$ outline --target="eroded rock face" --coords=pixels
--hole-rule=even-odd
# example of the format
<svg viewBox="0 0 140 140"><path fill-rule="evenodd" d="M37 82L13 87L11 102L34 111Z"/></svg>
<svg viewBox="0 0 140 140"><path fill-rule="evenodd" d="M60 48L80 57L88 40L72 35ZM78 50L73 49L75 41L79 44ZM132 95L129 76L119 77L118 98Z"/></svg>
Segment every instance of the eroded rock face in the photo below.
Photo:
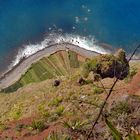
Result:
<svg viewBox="0 0 140 140"><path fill-rule="evenodd" d="M93 72L93 74L99 74L102 79L105 78L109 77L111 78L115 77L121 80L125 78L128 75L129 71L129 64L126 58L125 51L121 49L117 51L115 55L108 54L95 56L92 60L87 61L83 67L83 69L82 73L85 78L87 78L90 72Z"/></svg>

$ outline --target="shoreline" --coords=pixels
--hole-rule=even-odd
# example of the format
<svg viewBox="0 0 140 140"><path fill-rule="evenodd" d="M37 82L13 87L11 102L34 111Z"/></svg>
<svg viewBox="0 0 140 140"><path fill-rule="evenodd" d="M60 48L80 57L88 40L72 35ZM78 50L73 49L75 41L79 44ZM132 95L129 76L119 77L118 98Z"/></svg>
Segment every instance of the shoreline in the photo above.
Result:
<svg viewBox="0 0 140 140"><path fill-rule="evenodd" d="M10 70L4 73L0 78L0 89L2 89L8 87L18 80L19 80L19 79L27 70L31 65L39 60L44 57L47 57L54 53L58 51L65 50L70 49L68 50L74 51L82 55L88 57L86 58L91 58L96 55L101 54L99 53L94 51L88 50L85 49L77 45L72 44L68 43L61 43L59 44L54 44L47 47L26 58L24 58L15 66Z"/></svg>
<svg viewBox="0 0 140 140"><path fill-rule="evenodd" d="M31 57L34 55L35 55L40 52L43 51L48 48L53 46L60 45L70 45L81 48L82 49L86 51L86 50L89 51L93 52L97 54L101 54L103 53L99 53L95 51L88 50L78 46L78 45L73 44L69 43L55 43L57 44L52 44L45 48L41 50L40 50L33 54L25 58L24 56L23 60L22 58L18 64L12 67L11 68L11 69L6 70L1 74L0 75L0 80L6 76L6 75L12 71L22 63L22 62ZM101 46L102 46L102 44L98 44ZM103 45L104 47L104 44ZM106 46L107 46L107 45L106 44ZM50 53L50 55L51 55L51 54Z"/></svg>
<svg viewBox="0 0 140 140"><path fill-rule="evenodd" d="M20 79L20 78L28 69L31 65L41 59L41 58L50 56L50 55L59 51L65 50L65 51L69 49L70 50L75 52L88 58L91 58L96 55L100 54L102 54L91 50L88 50L77 45L76 45L69 43L59 43L51 45L50 45L47 47L41 50L40 50L34 54L33 54L26 58L23 58L19 63L9 70L2 75L0 77L0 90L8 87L13 84ZM130 61L133 62L131 61L135 62L140 61L140 60L134 60L134 59Z"/></svg>

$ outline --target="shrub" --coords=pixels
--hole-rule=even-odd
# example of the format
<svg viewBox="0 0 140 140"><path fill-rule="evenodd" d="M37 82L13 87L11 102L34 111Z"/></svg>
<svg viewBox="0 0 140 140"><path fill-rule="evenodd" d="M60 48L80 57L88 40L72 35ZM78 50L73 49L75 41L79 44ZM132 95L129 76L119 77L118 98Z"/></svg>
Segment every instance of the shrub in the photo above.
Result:
<svg viewBox="0 0 140 140"><path fill-rule="evenodd" d="M65 108L63 107L65 106L60 106L56 109L55 113L59 116L61 116L63 113Z"/></svg>
<svg viewBox="0 0 140 140"><path fill-rule="evenodd" d="M81 122L80 120L73 120L69 121L66 121L63 123L64 127L72 130L76 130L80 129L84 126L86 122L85 121Z"/></svg>
<svg viewBox="0 0 140 140"><path fill-rule="evenodd" d="M16 104L12 110L11 109L10 115L12 119L16 119L15 120L20 118L22 114L22 107L20 106L16 106Z"/></svg>
<svg viewBox="0 0 140 140"><path fill-rule="evenodd" d="M41 115L45 118L49 117L50 115L49 111L46 109L45 110L45 105L44 104L40 104L39 106L38 104L38 110Z"/></svg>
<svg viewBox="0 0 140 140"><path fill-rule="evenodd" d="M99 94L104 92L104 89L99 87L94 86L93 89L93 93L98 94Z"/></svg>
<svg viewBox="0 0 140 140"><path fill-rule="evenodd" d="M131 81L131 79L132 79L135 74L136 76L137 70L137 68L133 67L131 67L129 71L129 72L128 76L124 79L126 83L127 82Z"/></svg>
<svg viewBox="0 0 140 140"><path fill-rule="evenodd" d="M57 106L62 102L62 98L58 97L54 98L54 99L50 101L48 105L51 106Z"/></svg>
<svg viewBox="0 0 140 140"><path fill-rule="evenodd" d="M128 114L132 111L131 110L128 103L126 101L123 101L119 102L116 106L111 109L111 113L112 111L111 115L116 118L117 117L123 114L123 113Z"/></svg>
<svg viewBox="0 0 140 140"><path fill-rule="evenodd" d="M31 125L31 126L34 130L43 131L45 129L46 129L47 126L46 126L44 121L42 120L34 120Z"/></svg>
<svg viewBox="0 0 140 140"><path fill-rule="evenodd" d="M0 124L0 130L3 131L8 129L8 128L5 124L1 123Z"/></svg>
<svg viewBox="0 0 140 140"><path fill-rule="evenodd" d="M84 78L87 78L90 72L92 71L96 71L97 69L97 63L96 59L94 59L89 61L88 61L83 65L82 70L82 74Z"/></svg>

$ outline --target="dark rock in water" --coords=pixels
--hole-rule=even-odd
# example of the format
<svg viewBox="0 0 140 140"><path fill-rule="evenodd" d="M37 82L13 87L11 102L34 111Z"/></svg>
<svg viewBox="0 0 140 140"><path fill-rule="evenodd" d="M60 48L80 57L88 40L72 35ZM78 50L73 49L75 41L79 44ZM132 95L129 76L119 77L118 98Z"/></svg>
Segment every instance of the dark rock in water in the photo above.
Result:
<svg viewBox="0 0 140 140"><path fill-rule="evenodd" d="M91 60L90 60L86 63L85 64L83 67L82 76L83 74L84 78L87 78L90 72L93 72L93 74L99 74L102 79L105 78L109 77L111 78L115 77L121 80L122 80L128 75L129 71L129 64L127 60L125 55L125 51L121 49L120 50L119 49L115 55L109 54L100 55L96 56Z"/></svg>
<svg viewBox="0 0 140 140"><path fill-rule="evenodd" d="M60 85L60 80L55 80L53 84L53 86L57 86L56 87Z"/></svg>
<svg viewBox="0 0 140 140"><path fill-rule="evenodd" d="M81 85L85 84L85 80L81 77L78 81L79 84Z"/></svg>

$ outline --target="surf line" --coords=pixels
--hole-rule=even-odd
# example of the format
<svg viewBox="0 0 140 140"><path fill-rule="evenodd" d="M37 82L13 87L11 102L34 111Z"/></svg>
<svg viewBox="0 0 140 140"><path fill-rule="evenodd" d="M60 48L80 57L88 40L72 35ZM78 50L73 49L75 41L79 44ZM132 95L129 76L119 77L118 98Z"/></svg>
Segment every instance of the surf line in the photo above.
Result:
<svg viewBox="0 0 140 140"><path fill-rule="evenodd" d="M35 53L26 58L21 59L19 63L12 68L12 69L8 71L3 75L0 78L0 89L8 87L18 80L20 79L18 78L20 78L22 74L24 74L31 65L32 64L36 62L41 59L41 58L50 56L52 54L58 52L56 51L66 50L68 49L84 56L88 58L91 58L96 55L100 54L102 54L95 51L88 50L84 48L77 45L76 45L69 43L57 43L55 44L50 45L43 49L38 51L38 52Z"/></svg>

